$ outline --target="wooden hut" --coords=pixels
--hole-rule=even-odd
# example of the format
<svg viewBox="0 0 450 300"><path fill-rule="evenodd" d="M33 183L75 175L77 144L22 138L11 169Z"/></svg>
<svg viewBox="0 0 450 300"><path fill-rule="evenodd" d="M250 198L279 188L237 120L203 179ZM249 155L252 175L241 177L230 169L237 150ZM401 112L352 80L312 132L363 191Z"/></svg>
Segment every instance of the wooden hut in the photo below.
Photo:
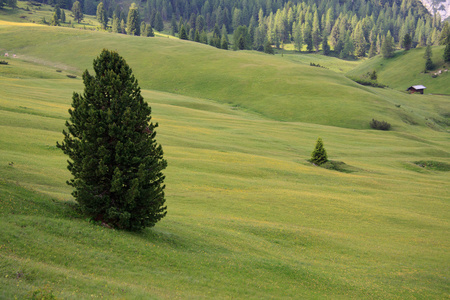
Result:
<svg viewBox="0 0 450 300"><path fill-rule="evenodd" d="M425 88L426 90L426 87L422 85L413 85L415 86L410 86L407 90L408 92L412 94L413 93L418 93L423 94L424 90Z"/></svg>

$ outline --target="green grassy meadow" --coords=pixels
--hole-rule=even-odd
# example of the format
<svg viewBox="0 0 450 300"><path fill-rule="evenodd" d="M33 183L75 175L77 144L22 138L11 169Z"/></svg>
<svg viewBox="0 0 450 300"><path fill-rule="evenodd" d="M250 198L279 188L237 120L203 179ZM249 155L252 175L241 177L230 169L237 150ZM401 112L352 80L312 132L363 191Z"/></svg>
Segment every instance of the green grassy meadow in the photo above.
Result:
<svg viewBox="0 0 450 300"><path fill-rule="evenodd" d="M449 149L449 131L450 97L441 95L409 95L396 89L382 89L360 86L344 76L352 67L361 68L369 62L347 62L315 56L267 55L247 51L233 52L175 39L134 37L73 29L0 23L0 51L18 54L16 58L2 58L10 63L0 67L0 299L19 299L52 295L59 299L101 298L112 299L260 298L409 299L444 299L450 297ZM71 177L66 168L66 157L55 146L61 139L73 92L83 92L82 71L92 68L92 61L103 48L115 49L127 60L140 84L144 98L151 104L153 121L159 122L157 139L162 145L169 165L165 172L168 215L154 227L139 233L116 231L91 223L76 212L70 189L64 182ZM345 162L353 172L347 173L316 167L308 162L318 136L322 138L330 160ZM388 132L371 130L368 124L372 118L389 121L393 128ZM419 166L418 161L440 162L440 169ZM309 62L318 62L329 69L310 67Z"/></svg>
<svg viewBox="0 0 450 300"><path fill-rule="evenodd" d="M450 94L450 73L445 71L450 69L450 64L443 61L443 54L445 46L432 47L432 60L435 65L435 69L426 73L424 72L425 66L425 59L423 58L426 47L411 49L408 51L401 50L396 52L393 58L385 59L380 56L374 57L361 64L347 73L350 75L358 76L374 70L378 73L378 82L387 85L391 88L404 91L409 87L413 85L423 85L427 87L424 93L431 94ZM437 76L433 76L436 72Z"/></svg>

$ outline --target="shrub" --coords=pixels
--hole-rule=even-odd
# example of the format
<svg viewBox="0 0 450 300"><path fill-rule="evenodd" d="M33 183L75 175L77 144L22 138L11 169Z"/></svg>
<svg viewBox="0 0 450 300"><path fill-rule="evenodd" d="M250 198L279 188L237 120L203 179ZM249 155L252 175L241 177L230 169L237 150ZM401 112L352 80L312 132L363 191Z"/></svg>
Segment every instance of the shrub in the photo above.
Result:
<svg viewBox="0 0 450 300"><path fill-rule="evenodd" d="M318 138L314 151L312 152L311 161L313 163L318 164L316 165L321 165L327 162L328 160L326 151L323 145L322 139L320 138Z"/></svg>
<svg viewBox="0 0 450 300"><path fill-rule="evenodd" d="M370 123L370 127L374 129L380 130L384 130L386 131L390 129L391 125L385 121L380 121L373 119L372 120Z"/></svg>

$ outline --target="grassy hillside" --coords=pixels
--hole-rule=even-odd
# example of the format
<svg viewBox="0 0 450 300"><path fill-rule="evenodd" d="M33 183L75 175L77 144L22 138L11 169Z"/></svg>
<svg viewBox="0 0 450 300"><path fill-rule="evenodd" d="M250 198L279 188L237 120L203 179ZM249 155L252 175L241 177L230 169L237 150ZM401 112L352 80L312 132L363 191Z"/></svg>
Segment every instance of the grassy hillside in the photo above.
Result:
<svg viewBox="0 0 450 300"><path fill-rule="evenodd" d="M312 67L306 62L293 63L290 59L258 53L225 51L193 42L163 38L147 38L51 27L29 27L2 25L0 29L0 37L2 41L2 50L17 54L21 60L42 64L79 75L87 68L91 66L93 58L104 48L118 50L132 67L142 87L173 93L213 100L250 110L270 119L285 121L298 121L352 128L367 128L370 120L379 116L373 112L382 112L387 115L388 121L402 123L394 106L386 99L384 92L366 88L357 84L340 74L327 69ZM398 101L408 101L409 95L397 94ZM440 118L437 113L433 118Z"/></svg>
<svg viewBox="0 0 450 300"><path fill-rule="evenodd" d="M449 97L409 95L393 90L360 87L332 70L310 67L308 58L300 58L294 63L285 57L275 57L247 52L226 52L188 42L164 39L151 39L56 28L11 26L2 24L0 28L1 49L18 54L18 59L6 58L9 64L0 66L0 298L9 299L51 294L64 299L97 298L156 298L253 298L448 298L450 249L449 230L449 139L444 115L449 111ZM156 227L137 234L116 231L92 224L75 212L67 181L66 158L55 146L62 133L73 91L82 92L81 78L69 79L66 74L80 75L104 47L118 50L127 60L144 90L142 95L151 103L153 120L159 123L157 139L163 146L169 165L166 174L168 215ZM345 162L354 172L344 173L315 167L307 162L319 135L323 140L330 159ZM372 117L391 121L394 130L387 132L362 129ZM423 167L417 161L433 161L439 167Z"/></svg>
<svg viewBox="0 0 450 300"><path fill-rule="evenodd" d="M445 64L443 60L443 53L445 46L432 47L432 61L436 66L435 70L424 73L425 65L424 53L426 48L425 47L413 49L406 51L402 50L397 52L393 58L385 59L379 56L367 60L349 72L348 75L359 76L375 70L378 75L378 82L387 85L392 88L402 91L413 85L423 85L428 88L424 91L428 94L445 94L450 95L450 72L444 72L450 69L450 63ZM439 76L432 77L436 72ZM437 73L441 70L441 74Z"/></svg>

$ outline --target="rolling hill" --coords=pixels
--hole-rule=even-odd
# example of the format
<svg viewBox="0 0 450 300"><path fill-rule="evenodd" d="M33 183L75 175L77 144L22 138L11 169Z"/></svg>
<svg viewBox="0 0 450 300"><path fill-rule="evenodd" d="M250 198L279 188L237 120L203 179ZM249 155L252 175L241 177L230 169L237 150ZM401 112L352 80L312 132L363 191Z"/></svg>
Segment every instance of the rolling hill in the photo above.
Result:
<svg viewBox="0 0 450 300"><path fill-rule="evenodd" d="M326 60L314 55L288 56L271 56L258 53L224 51L195 43L165 38L144 38L64 28L28 26L0 21L0 50L16 54L17 58L1 58L9 63L0 67L0 298L54 297L64 299L106 298L111 299L260 298L447 298L449 282L449 198L448 175L450 162L448 132L449 96L409 95L401 91L400 79L387 90L358 85L343 75L349 64L330 58ZM73 91L83 91L81 75L103 48L116 49L131 66L152 109L153 120L159 123L157 139L163 146L169 166L166 173L168 215L153 228L137 233L116 231L92 223L76 212L66 181L70 176L66 168L66 158L55 146L62 134ZM329 158L347 164L346 172L323 169L307 162L319 135L323 139ZM387 132L371 130L368 124L372 117L392 123L392 130ZM378 71L383 82L395 69L396 58L382 63L387 69ZM354 75L371 70L374 59L360 64ZM328 68L311 67L308 62L318 62ZM406 55L421 56L419 50Z"/></svg>

